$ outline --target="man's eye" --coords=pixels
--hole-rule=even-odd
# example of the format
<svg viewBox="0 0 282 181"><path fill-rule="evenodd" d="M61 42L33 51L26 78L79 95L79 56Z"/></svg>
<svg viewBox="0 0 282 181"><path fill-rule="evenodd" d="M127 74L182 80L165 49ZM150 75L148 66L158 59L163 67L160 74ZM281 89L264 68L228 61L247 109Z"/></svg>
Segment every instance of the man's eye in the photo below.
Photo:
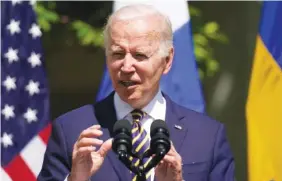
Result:
<svg viewBox="0 0 282 181"><path fill-rule="evenodd" d="M124 56L124 53L122 52L114 52L113 51L112 56L120 58Z"/></svg>
<svg viewBox="0 0 282 181"><path fill-rule="evenodd" d="M147 56L145 54L141 53L136 53L135 56L137 59L147 59Z"/></svg>
<svg viewBox="0 0 282 181"><path fill-rule="evenodd" d="M120 52L114 52L113 55L122 55L124 53Z"/></svg>

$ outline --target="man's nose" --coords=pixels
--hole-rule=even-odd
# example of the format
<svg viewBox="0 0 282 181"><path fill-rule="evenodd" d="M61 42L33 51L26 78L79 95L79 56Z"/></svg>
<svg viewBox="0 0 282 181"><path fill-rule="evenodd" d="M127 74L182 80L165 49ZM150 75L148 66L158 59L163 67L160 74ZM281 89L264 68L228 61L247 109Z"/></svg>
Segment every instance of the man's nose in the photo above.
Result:
<svg viewBox="0 0 282 181"><path fill-rule="evenodd" d="M130 73L135 71L134 67L133 66L134 60L132 56L130 55L126 55L123 62L121 69L122 72L126 73Z"/></svg>

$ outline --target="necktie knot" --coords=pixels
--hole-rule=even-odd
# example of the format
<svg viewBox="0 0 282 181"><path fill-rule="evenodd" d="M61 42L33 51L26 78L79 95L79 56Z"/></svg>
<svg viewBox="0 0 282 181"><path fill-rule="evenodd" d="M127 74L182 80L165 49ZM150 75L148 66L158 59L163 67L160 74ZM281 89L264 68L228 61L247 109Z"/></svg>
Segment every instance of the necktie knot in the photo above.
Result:
<svg viewBox="0 0 282 181"><path fill-rule="evenodd" d="M141 111L143 110L138 109L134 109L131 113L133 120L134 121L138 121L136 122L143 120L141 119L145 116L145 112Z"/></svg>

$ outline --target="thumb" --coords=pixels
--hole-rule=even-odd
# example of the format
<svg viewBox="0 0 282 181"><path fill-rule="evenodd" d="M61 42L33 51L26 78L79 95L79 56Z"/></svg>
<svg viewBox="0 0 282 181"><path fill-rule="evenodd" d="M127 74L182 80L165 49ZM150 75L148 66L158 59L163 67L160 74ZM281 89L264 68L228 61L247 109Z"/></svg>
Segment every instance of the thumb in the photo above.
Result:
<svg viewBox="0 0 282 181"><path fill-rule="evenodd" d="M99 154L103 157L105 157L108 152L112 147L112 140L114 139L111 138L109 139L103 143L98 151L98 155Z"/></svg>

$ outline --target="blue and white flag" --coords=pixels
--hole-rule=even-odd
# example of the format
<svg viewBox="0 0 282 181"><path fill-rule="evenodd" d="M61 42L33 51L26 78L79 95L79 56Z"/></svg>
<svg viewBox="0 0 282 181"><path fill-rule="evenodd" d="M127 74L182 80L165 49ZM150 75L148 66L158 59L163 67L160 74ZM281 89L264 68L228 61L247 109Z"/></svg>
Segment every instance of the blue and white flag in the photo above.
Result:
<svg viewBox="0 0 282 181"><path fill-rule="evenodd" d="M172 100L181 105L187 108L200 112L204 112L205 106L200 82L195 58L194 53L189 12L188 8L188 4L186 0L169 1L153 0L151 1L135 1L131 2L127 1L118 1L114 3L114 11L115 11L124 6L136 3L142 3L152 5L160 11L165 14L169 17L171 21L174 34L174 41L175 53L173 62L172 67L170 71L167 75L163 75L161 82L161 90L169 96ZM102 81L100 87L100 89L97 96L97 100L100 100L106 97L113 89L108 70L105 68Z"/></svg>

